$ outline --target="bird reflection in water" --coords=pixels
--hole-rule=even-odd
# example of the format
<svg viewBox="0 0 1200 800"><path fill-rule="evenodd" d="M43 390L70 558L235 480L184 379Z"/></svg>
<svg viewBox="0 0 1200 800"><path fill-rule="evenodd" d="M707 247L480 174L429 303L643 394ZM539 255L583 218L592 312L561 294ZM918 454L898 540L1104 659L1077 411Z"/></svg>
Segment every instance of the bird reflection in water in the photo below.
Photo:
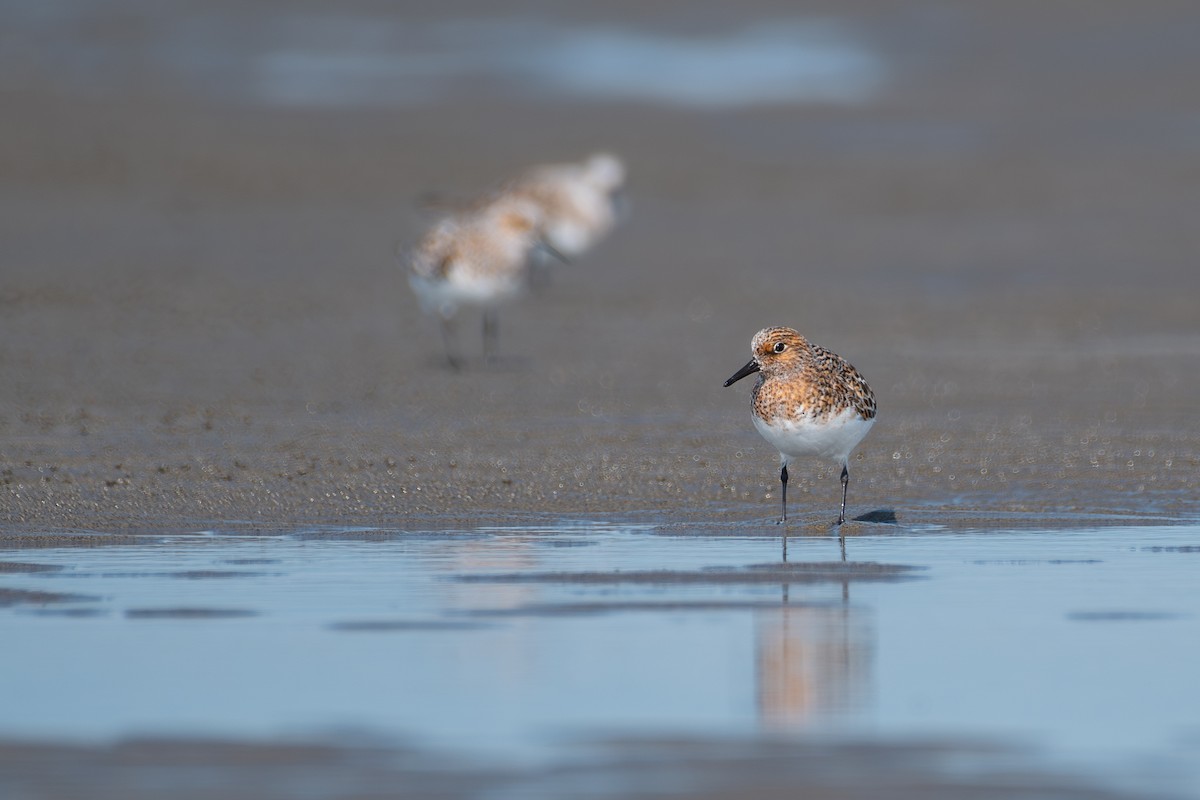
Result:
<svg viewBox="0 0 1200 800"><path fill-rule="evenodd" d="M840 602L790 602L788 583L781 586L782 602L779 608L762 611L757 616L756 645L757 710L761 726L768 731L801 730L818 720L845 715L867 705L874 654L874 638L870 620L863 609L852 606L849 601L849 579L842 579Z"/></svg>

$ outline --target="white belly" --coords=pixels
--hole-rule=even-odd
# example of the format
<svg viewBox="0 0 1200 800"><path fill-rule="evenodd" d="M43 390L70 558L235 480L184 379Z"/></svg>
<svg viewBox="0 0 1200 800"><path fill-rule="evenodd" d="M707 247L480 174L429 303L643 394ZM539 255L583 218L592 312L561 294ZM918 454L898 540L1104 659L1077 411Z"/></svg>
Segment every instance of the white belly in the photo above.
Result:
<svg viewBox="0 0 1200 800"><path fill-rule="evenodd" d="M768 423L762 421L757 415L753 416L754 424L762 436L780 452L782 463L789 464L795 457L814 456L830 459L845 465L853 449L863 438L874 423L874 419L863 420L852 407L832 417L815 419L807 416L792 420L778 418Z"/></svg>
<svg viewBox="0 0 1200 800"><path fill-rule="evenodd" d="M524 287L520 275L483 276L469 273L453 273L445 279L435 280L411 274L409 279L422 307L428 312L448 317L453 315L460 305L491 307L511 300L521 294Z"/></svg>

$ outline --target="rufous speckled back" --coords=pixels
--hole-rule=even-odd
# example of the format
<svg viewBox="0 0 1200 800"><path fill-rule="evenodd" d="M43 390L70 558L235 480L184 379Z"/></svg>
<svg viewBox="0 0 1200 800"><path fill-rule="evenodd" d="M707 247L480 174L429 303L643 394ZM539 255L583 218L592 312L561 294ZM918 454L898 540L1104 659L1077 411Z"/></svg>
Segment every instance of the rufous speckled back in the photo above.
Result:
<svg viewBox="0 0 1200 800"><path fill-rule="evenodd" d="M752 396L754 414L767 423L775 420L802 417L816 418L835 415L851 407L864 420L874 419L876 412L875 396L862 375L842 357L810 342L795 330L779 326L763 329L752 340L752 354L759 365L760 377Z"/></svg>

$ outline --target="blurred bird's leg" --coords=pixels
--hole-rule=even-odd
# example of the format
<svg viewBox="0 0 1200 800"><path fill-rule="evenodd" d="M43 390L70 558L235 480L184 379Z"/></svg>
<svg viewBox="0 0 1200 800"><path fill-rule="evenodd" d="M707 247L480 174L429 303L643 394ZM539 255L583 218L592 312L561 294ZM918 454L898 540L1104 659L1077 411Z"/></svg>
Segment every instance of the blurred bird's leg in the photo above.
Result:
<svg viewBox="0 0 1200 800"><path fill-rule="evenodd" d="M453 317L448 315L442 315L440 318L442 334L448 363L452 370L457 370L461 369L462 364L457 352L457 341L456 330Z"/></svg>
<svg viewBox="0 0 1200 800"><path fill-rule="evenodd" d="M498 342L498 317L494 309L485 309L483 312L483 352L485 360L491 361L496 358Z"/></svg>

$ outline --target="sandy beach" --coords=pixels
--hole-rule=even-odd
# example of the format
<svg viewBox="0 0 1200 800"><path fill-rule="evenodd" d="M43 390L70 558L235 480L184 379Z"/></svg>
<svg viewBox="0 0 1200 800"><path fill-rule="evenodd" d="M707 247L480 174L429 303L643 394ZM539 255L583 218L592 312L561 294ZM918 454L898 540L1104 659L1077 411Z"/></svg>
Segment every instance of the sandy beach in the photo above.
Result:
<svg viewBox="0 0 1200 800"><path fill-rule="evenodd" d="M441 104L308 106L254 104L198 88L153 65L87 82L22 49L12 53L0 139L0 258L0 522L7 536L79 530L124 533L234 526L361 525L401 528L458 520L547 515L640 515L689 523L772 520L777 492L776 456L750 427L746 385L723 390L720 383L747 358L750 335L767 324L788 324L849 359L868 377L879 399L879 422L854 456L851 513L891 511L902 521L977 527L1196 519L1200 435L1193 421L1200 355L1195 86L1200 54L1182 34L1198 25L1191 6L1165 3L1143 13L1121 4L973 4L970 9L907 9L867 2L838 5L891 67L879 96L867 102L756 105L711 111L635 102L498 97L466 88ZM444 367L436 323L421 314L392 253L427 225L416 199L430 191L465 197L537 162L575 158L605 147L629 164L632 215L599 249L557 270L551 288L501 313L501 363L480 363L477 318L463 320L462 341L474 360L459 374ZM832 465L792 470L796 517L819 529L834 517L838 483ZM66 42L151 53L142 40L85 20L57 32ZM693 25L719 31L734 12L706 6ZM767 2L747 14L768 19L781 12ZM384 14L368 2L346 13ZM667 23L648 10L640 24Z"/></svg>

